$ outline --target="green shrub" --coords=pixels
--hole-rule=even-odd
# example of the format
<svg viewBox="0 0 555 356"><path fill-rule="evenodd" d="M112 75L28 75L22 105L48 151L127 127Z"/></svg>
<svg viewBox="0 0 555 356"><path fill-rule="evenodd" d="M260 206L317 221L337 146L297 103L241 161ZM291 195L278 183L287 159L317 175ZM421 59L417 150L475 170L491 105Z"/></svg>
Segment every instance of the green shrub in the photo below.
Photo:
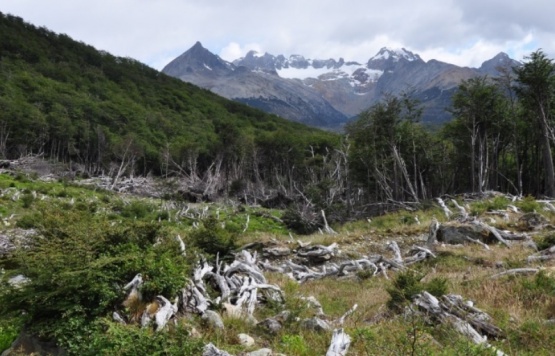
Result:
<svg viewBox="0 0 555 356"><path fill-rule="evenodd" d="M31 193L26 193L22 195L21 200L23 208L30 208L35 199Z"/></svg>
<svg viewBox="0 0 555 356"><path fill-rule="evenodd" d="M23 229L28 229L37 228L41 226L42 220L42 215L37 212L33 212L28 214L24 215L17 221L16 226Z"/></svg>
<svg viewBox="0 0 555 356"><path fill-rule="evenodd" d="M542 210L542 208L540 205L533 196L526 196L525 198L520 201L516 203L516 206L520 208L523 212L527 213L534 212L538 212Z"/></svg>
<svg viewBox="0 0 555 356"><path fill-rule="evenodd" d="M387 305L389 309L398 312L402 311L405 305L409 304L412 300L412 298L423 291L426 291L434 296L439 297L447 293L447 280L443 278L433 278L427 283L420 282L424 275L410 270L399 273L393 281L393 286L387 289L387 291L390 296L390 300L388 300Z"/></svg>
<svg viewBox="0 0 555 356"><path fill-rule="evenodd" d="M94 324L87 334L83 335L83 342L69 345L68 349L70 354L79 355L113 355L124 356L147 355L201 355L204 342L201 340L187 337L188 331L180 325L170 330L161 332L155 332L148 328L142 328L132 325L123 325L107 320L101 320Z"/></svg>
<svg viewBox="0 0 555 356"><path fill-rule="evenodd" d="M233 250L237 248L236 241L239 234L221 226L220 222L214 217L209 217L203 221L203 226L197 230L190 233L189 237L194 245L206 253L216 257L217 253L222 258L229 254Z"/></svg>
<svg viewBox="0 0 555 356"><path fill-rule="evenodd" d="M296 355L311 355L311 350L304 339L301 335L291 335L287 334L282 336L281 340L281 344L283 345L284 350L287 354Z"/></svg>
<svg viewBox="0 0 555 356"><path fill-rule="evenodd" d="M154 208L152 205L138 200L135 200L128 204L129 205L124 205L121 211L121 215L127 218L132 218L141 219L145 217L152 212L153 212Z"/></svg>
<svg viewBox="0 0 555 356"><path fill-rule="evenodd" d="M282 216L282 220L287 227L293 231L298 234L310 234L315 232L324 225L320 217L311 207L299 205L293 205L288 207Z"/></svg>
<svg viewBox="0 0 555 356"><path fill-rule="evenodd" d="M170 213L167 211L159 211L157 215L157 220L168 220L170 216Z"/></svg>
<svg viewBox="0 0 555 356"><path fill-rule="evenodd" d="M480 215L488 211L499 210L505 210L509 204L510 200L504 196L497 196L493 198L485 200L478 201L471 204L470 213L475 216Z"/></svg>
<svg viewBox="0 0 555 356"><path fill-rule="evenodd" d="M65 198L69 196L69 192L64 188L65 189L61 190L60 191L56 193L56 197L63 198Z"/></svg>
<svg viewBox="0 0 555 356"><path fill-rule="evenodd" d="M524 299L534 300L551 296L555 296L555 278L548 275L545 271L542 270L536 274L533 279L522 279L521 283L523 291L523 295L520 297Z"/></svg>
<svg viewBox="0 0 555 356"><path fill-rule="evenodd" d="M553 233L543 237L537 244L538 250L544 250L549 248L554 245L555 245L555 233L554 235Z"/></svg>
<svg viewBox="0 0 555 356"><path fill-rule="evenodd" d="M0 321L0 351L3 351L9 348L13 342L19 334L22 326L20 321L12 318L8 318Z"/></svg>
<svg viewBox="0 0 555 356"><path fill-rule="evenodd" d="M41 206L42 217L38 237L32 242L34 249L16 250L13 255L2 261L2 265L12 273L22 274L31 280L23 288L11 289L0 295L0 316L7 311L26 311L30 327L48 338L53 338L63 345L80 344L88 340L78 340L91 333L91 322L111 312L122 303L124 294L120 288L141 272L145 281L142 290L146 301L160 294L172 299L185 284L189 269L188 261L181 256L178 244L175 239L162 237L157 223L128 222L112 225L106 217L74 209L61 211L58 207Z"/></svg>

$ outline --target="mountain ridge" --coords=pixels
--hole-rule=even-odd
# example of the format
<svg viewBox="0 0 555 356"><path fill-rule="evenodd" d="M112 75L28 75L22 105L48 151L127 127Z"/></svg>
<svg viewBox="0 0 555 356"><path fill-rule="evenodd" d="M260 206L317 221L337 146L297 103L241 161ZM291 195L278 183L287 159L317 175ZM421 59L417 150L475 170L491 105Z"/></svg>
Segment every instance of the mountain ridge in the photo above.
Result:
<svg viewBox="0 0 555 356"><path fill-rule="evenodd" d="M162 72L208 89L227 98L246 103L289 119L315 126L337 129L343 125L347 117L352 118L378 101L386 94L399 94L403 92L410 92L421 101L424 109L422 121L433 124L448 121L451 115L445 110L450 104L450 96L461 81L482 75L496 76L498 65L513 66L519 63L502 52L485 62L478 68L461 67L434 59L425 61L418 55L404 48L396 49L383 47L365 63L347 60L343 58L311 59L299 54L293 54L288 57L282 54L274 55L267 52L261 53L250 51L244 56L230 62L225 61L216 55L211 55L225 63L227 70L223 73L213 70L208 72L209 64L200 62L194 53L203 45L198 41L193 47L169 63ZM188 71L175 71L180 67L188 67ZM274 105L268 105L268 100L274 101Z"/></svg>

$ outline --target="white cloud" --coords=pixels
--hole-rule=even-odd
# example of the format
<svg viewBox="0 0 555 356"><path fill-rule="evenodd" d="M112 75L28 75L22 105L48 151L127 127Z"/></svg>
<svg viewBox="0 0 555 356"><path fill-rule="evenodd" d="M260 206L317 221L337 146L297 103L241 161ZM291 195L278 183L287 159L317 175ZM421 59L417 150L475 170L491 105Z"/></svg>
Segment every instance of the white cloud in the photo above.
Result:
<svg viewBox="0 0 555 356"><path fill-rule="evenodd" d="M232 61L241 57L244 57L249 51L253 50L257 52L263 53L262 47L258 44L254 43L247 44L243 46L236 42L231 42L220 51L219 56L225 60Z"/></svg>

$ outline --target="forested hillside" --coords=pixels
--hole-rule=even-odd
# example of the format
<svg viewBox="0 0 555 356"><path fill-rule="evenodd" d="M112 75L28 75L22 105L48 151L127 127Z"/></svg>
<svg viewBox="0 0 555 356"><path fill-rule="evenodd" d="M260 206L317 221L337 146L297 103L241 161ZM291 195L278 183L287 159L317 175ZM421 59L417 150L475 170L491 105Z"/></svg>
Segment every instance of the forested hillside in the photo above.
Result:
<svg viewBox="0 0 555 356"><path fill-rule="evenodd" d="M76 163L89 172L107 172L123 162L137 174L153 173L159 176L176 170L190 174L200 174L218 160L223 172L230 173L233 167L237 179L256 171L260 179L274 171L281 162L282 144L292 149L296 155L293 159L302 159L303 148L309 145L319 149L337 140L333 135L282 119L222 98L207 91L165 75L133 59L116 57L74 40L63 34L56 34L45 28L38 28L14 16L0 15L0 157L15 158L29 154L41 154L50 159ZM258 152L254 163L253 152Z"/></svg>

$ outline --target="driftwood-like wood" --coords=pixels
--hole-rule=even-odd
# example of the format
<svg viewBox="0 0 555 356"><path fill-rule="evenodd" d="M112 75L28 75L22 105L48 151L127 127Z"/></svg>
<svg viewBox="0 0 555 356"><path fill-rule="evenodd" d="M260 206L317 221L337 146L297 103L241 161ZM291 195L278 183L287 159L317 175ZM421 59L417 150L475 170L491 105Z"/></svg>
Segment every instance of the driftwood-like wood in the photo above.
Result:
<svg viewBox="0 0 555 356"><path fill-rule="evenodd" d="M437 243L437 233L440 227L440 223L438 221L435 217L433 217L429 228L429 236L428 234L427 244L430 245Z"/></svg>
<svg viewBox="0 0 555 356"><path fill-rule="evenodd" d="M423 316L430 322L436 322L449 325L476 344L482 344L488 347L493 347L487 343L488 337L498 338L503 337L503 331L491 323L491 317L482 311L474 307L472 302L466 301L459 295L444 295L439 299L425 291L415 297L413 305L417 307L417 311L411 308L412 312L423 313ZM501 351L494 349L498 355L505 355Z"/></svg>
<svg viewBox="0 0 555 356"><path fill-rule="evenodd" d="M344 332L343 328L339 328L334 330L332 338L331 343L325 356L343 356L347 355L348 350L350 346L351 339L350 339L349 335Z"/></svg>
<svg viewBox="0 0 555 356"><path fill-rule="evenodd" d="M502 243L508 247L511 247L509 243L504 239L501 233L497 229L482 222L477 220L476 220L472 222L472 223L484 229L485 230L490 232L498 241Z"/></svg>
<svg viewBox="0 0 555 356"><path fill-rule="evenodd" d="M552 246L544 250L538 252L532 255L527 258L528 263L534 262L545 261L555 259L555 246Z"/></svg>
<svg viewBox="0 0 555 356"><path fill-rule="evenodd" d="M541 270L537 268L516 268L492 275L490 278L492 279L496 279L505 276L522 274L529 275L538 273Z"/></svg>
<svg viewBox="0 0 555 356"><path fill-rule="evenodd" d="M451 199L452 202L459 211L459 221L465 221L469 219L469 215L465 208L459 205L457 201L455 199Z"/></svg>
<svg viewBox="0 0 555 356"><path fill-rule="evenodd" d="M452 212L446 205L444 201L440 198L439 197L435 200L437 200L440 206L443 210L446 217L449 218L450 218L453 213Z"/></svg>
<svg viewBox="0 0 555 356"><path fill-rule="evenodd" d="M156 297L156 300L160 306L154 317L156 325L156 331L159 331L163 329L170 319L173 316L177 313L178 309L178 299L173 304L167 299L163 296L160 295Z"/></svg>
<svg viewBox="0 0 555 356"><path fill-rule="evenodd" d="M393 241L386 244L386 248L393 250L394 258L387 258L381 255L370 256L357 259L343 261L338 263L328 260L322 265L309 267L295 263L291 260L287 260L279 265L274 265L267 261L258 263L264 270L282 273L286 274L300 283L323 278L335 276L339 277L353 275L361 271L370 270L373 276L382 274L387 278L387 269L404 270L406 266L423 260L429 258L436 258L435 254L428 248L417 246L413 246L404 259L397 243ZM312 246L310 251L302 251L298 252L299 256L306 257L312 254L320 257L329 253L338 247L335 243L327 247L323 246Z"/></svg>

